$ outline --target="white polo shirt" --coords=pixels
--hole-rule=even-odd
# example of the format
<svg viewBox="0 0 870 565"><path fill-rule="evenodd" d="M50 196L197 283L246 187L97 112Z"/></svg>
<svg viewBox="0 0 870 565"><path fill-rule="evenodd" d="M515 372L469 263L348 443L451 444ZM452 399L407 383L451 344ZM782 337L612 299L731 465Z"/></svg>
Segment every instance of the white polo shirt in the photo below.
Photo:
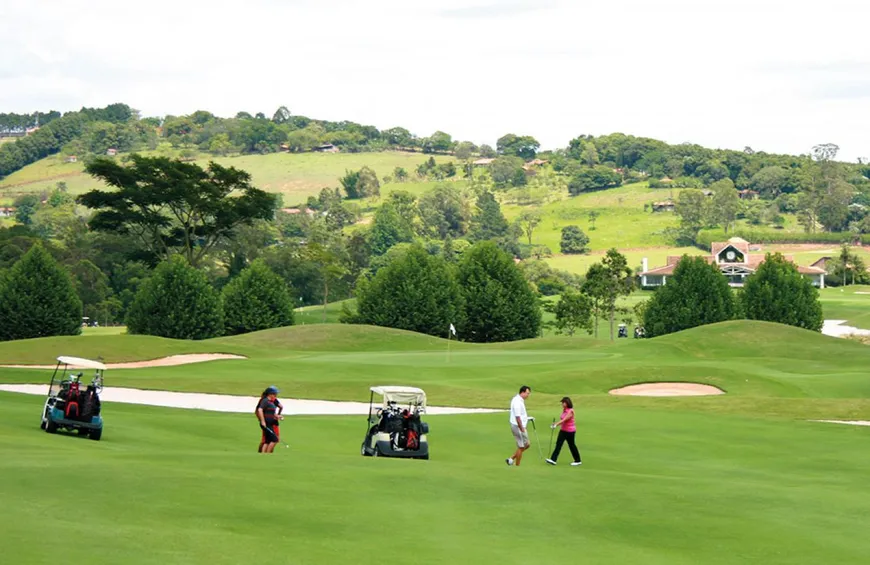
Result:
<svg viewBox="0 0 870 565"><path fill-rule="evenodd" d="M524 399L523 397L518 394L512 399L510 406L510 423L515 426L517 425L516 417L520 417L522 423L522 427L526 428L528 420Z"/></svg>

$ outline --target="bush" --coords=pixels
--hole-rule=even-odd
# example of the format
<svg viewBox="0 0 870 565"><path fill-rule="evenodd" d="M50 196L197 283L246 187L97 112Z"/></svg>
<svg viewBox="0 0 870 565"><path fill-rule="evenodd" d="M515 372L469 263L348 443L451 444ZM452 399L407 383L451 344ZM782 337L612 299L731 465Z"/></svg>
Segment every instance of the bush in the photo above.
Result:
<svg viewBox="0 0 870 565"><path fill-rule="evenodd" d="M219 293L209 284L205 275L192 267L180 256L173 256L170 260L160 264L149 279L142 284L130 308L127 319L128 332L132 334L145 334L177 339L206 339L220 335L223 330L223 313Z"/></svg>
<svg viewBox="0 0 870 565"><path fill-rule="evenodd" d="M76 335L81 332L82 316L82 301L78 298L71 276L62 269L40 243L36 243L0 279L0 337L2 341L64 335Z"/></svg>
<svg viewBox="0 0 870 565"><path fill-rule="evenodd" d="M236 335L261 330L294 325L293 299L286 283L261 260L257 260L245 269L224 288L223 293L225 331L226 335Z"/></svg>
<svg viewBox="0 0 870 565"><path fill-rule="evenodd" d="M499 249L495 243L486 241L477 244L464 254L459 267L459 282L465 302L465 322L461 325L459 338L475 342L491 342L510 341L537 337L540 328L541 314L536 296L520 269L509 255Z"/></svg>
<svg viewBox="0 0 870 565"><path fill-rule="evenodd" d="M645 308L643 322L647 337L653 337L663 335L703 325L734 319L738 313L738 305L725 277L721 273L717 265L709 264L701 257L689 257L684 255L677 265L672 276L668 277L667 284L657 289Z"/></svg>
<svg viewBox="0 0 870 565"><path fill-rule="evenodd" d="M586 252L590 239L577 225L571 225L563 227L561 233L560 249L563 254L578 254Z"/></svg>
<svg viewBox="0 0 870 565"><path fill-rule="evenodd" d="M749 319L780 323L820 332L823 322L823 313L817 290L809 280L800 275L796 266L777 253L772 255L768 254L755 273L746 280L741 296L745 316Z"/></svg>
<svg viewBox="0 0 870 565"><path fill-rule="evenodd" d="M785 232L777 230L766 230L760 229L756 230L745 228L732 229L727 235L722 229L705 229L700 231L696 239L697 246L709 251L711 243L725 241L733 237L740 237L754 244L807 243L832 243L839 244L853 240L852 234L846 233L821 232L815 233ZM862 243L870 244L870 234L865 234L860 236Z"/></svg>
<svg viewBox="0 0 870 565"><path fill-rule="evenodd" d="M462 296L451 268L442 258L430 255L419 245L414 245L387 265L379 270L371 281L361 280L357 290L357 314L343 313L342 321L403 329L442 337L447 335L450 324L461 325L462 307Z"/></svg>

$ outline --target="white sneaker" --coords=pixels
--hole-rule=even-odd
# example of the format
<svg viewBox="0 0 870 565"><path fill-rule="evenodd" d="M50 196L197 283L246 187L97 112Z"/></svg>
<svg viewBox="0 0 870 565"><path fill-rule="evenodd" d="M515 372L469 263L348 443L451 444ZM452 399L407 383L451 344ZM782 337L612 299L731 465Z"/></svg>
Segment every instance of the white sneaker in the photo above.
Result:
<svg viewBox="0 0 870 565"><path fill-rule="evenodd" d="M547 461L545 462L551 465L557 465L556 461L553 460L548 458L548 459L544 460Z"/></svg>
<svg viewBox="0 0 870 565"><path fill-rule="evenodd" d="M572 466L578 466L582 465L582 462L580 461L576 462L572 462L571 465Z"/></svg>
<svg viewBox="0 0 870 565"><path fill-rule="evenodd" d="M514 464L514 460L511 458L507 458L505 461L508 466L513 466Z"/></svg>

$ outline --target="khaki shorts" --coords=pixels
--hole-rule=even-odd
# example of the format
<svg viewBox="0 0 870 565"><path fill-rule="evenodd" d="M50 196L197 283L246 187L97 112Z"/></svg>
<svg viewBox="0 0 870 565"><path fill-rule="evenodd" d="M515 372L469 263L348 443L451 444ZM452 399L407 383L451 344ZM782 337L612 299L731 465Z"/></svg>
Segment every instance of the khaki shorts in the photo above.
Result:
<svg viewBox="0 0 870 565"><path fill-rule="evenodd" d="M511 429L514 437L519 448L523 448L530 445L529 438L527 431L521 432L518 426L514 425L511 425Z"/></svg>

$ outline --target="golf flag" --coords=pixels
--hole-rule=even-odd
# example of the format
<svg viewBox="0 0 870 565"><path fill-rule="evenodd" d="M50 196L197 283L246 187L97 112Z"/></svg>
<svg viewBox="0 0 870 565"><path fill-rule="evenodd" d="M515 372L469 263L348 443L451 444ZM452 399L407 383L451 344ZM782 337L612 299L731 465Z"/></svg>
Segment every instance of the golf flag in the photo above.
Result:
<svg viewBox="0 0 870 565"><path fill-rule="evenodd" d="M457 335L456 332L456 330L453 324L451 323L449 328L451 333L455 336Z"/></svg>

